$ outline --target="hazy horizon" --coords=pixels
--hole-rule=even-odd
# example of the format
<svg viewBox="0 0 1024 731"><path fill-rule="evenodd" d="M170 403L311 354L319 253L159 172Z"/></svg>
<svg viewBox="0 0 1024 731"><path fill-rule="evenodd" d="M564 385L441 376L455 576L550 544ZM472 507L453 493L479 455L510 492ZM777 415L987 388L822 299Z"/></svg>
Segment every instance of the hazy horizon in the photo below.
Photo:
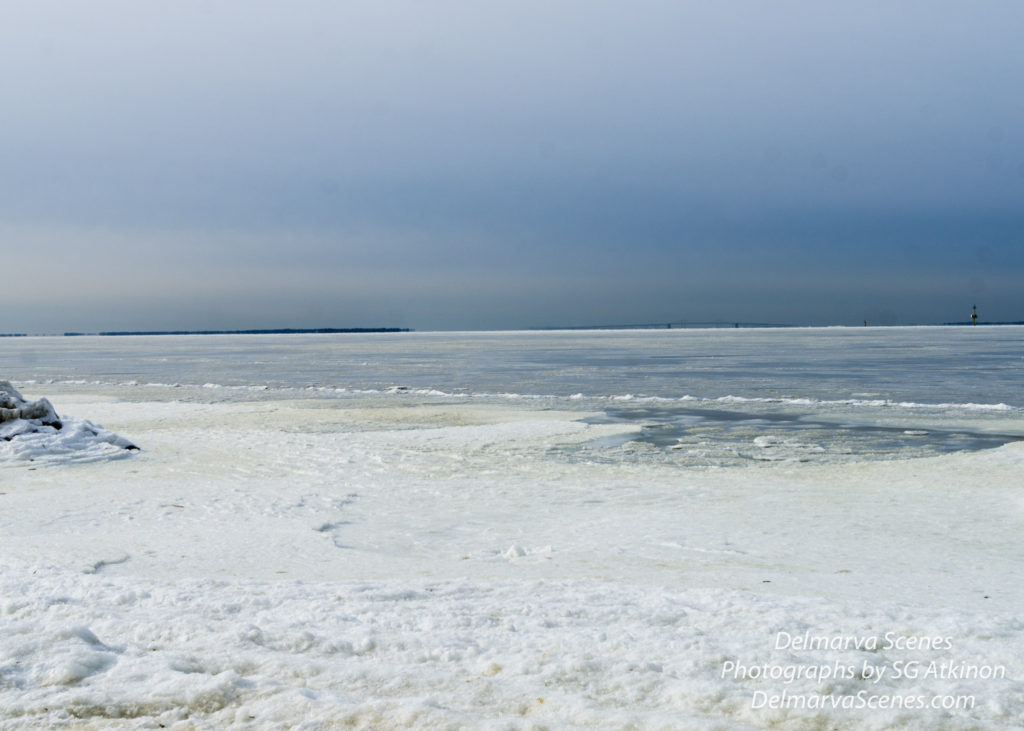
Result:
<svg viewBox="0 0 1024 731"><path fill-rule="evenodd" d="M8 277L0 291L0 333L404 326L418 330L499 330L562 326L734 321L811 326L964 323L976 304L982 322L1024 320L1024 99L1017 91L1024 81L1024 5L1006 1L974 7L952 2L862 3L850 6L744 0L726 4L648 2L384 3L188 1L159 6L101 0L85 5L4 3L0 42L5 120L0 142L0 235Z"/></svg>
<svg viewBox="0 0 1024 731"><path fill-rule="evenodd" d="M517 328L437 329L420 329L386 325L379 327L345 327L323 326L226 330L117 330L34 332L0 332L0 338L7 339L42 337L132 337L186 335L241 335L336 334L347 335L404 334L409 333L430 334L544 332L564 332L581 333L586 332L700 330L806 330L811 329L830 330L834 329L907 328L949 328L972 327L971 321L941 323L873 324L840 324L818 325L774 323L719 322L697 323L577 325L536 326ZM977 327L1023 327L1024 321L983 321L979 319Z"/></svg>

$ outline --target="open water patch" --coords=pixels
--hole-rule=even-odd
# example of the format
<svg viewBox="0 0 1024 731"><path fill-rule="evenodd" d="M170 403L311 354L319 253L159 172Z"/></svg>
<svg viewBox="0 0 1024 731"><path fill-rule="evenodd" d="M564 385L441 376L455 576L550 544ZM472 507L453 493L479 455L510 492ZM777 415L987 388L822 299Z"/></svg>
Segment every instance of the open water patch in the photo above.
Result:
<svg viewBox="0 0 1024 731"><path fill-rule="evenodd" d="M580 446L587 459L620 460L632 454L660 457L691 466L732 466L757 462L844 462L925 457L957 452L993 449L1014 441L1024 441L1024 435L994 432L939 422L927 428L911 421L904 424L873 422L868 412L856 415L789 412L757 408L742 410L683 406L646 405L641 407L617 407L608 409L601 415L582 419L589 424L635 424L639 428L633 433L605 437Z"/></svg>

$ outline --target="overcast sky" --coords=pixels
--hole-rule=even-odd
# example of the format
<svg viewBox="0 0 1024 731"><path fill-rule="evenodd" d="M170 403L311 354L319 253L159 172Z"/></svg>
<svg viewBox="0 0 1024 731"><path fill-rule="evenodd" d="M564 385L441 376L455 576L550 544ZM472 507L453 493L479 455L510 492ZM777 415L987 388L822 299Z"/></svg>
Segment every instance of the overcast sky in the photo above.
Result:
<svg viewBox="0 0 1024 731"><path fill-rule="evenodd" d="M929 323L967 319L975 303L983 320L1024 319L1024 2L752 2L440 1L392 2L124 1L57 2L0 0L0 226L4 279L0 292L0 332L380 326L444 329L727 320L800 324Z"/></svg>

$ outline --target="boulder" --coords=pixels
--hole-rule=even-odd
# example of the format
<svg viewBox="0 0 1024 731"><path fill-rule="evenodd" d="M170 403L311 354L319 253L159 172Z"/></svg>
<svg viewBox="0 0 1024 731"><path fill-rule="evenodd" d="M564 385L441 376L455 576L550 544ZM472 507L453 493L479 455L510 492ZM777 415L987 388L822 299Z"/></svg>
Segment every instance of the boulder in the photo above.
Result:
<svg viewBox="0 0 1024 731"><path fill-rule="evenodd" d="M126 439L86 420L69 417L60 418L47 398L41 398L35 401L28 401L8 382L0 379L0 459L15 459L32 460L44 458L62 459L66 461L86 461L105 458L128 451L138 451L138 447Z"/></svg>
<svg viewBox="0 0 1024 731"><path fill-rule="evenodd" d="M7 422L21 420L32 422L38 422L38 426L47 426L59 430L63 425L50 402L44 398L31 402L25 400L9 381L0 380L0 424Z"/></svg>

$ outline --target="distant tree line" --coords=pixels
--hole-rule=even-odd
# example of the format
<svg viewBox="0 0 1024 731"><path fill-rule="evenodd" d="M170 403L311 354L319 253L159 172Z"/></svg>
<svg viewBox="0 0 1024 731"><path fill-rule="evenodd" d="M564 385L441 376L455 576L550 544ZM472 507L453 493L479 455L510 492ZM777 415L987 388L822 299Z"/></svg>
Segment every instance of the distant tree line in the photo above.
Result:
<svg viewBox="0 0 1024 731"><path fill-rule="evenodd" d="M110 336L143 336L166 335L224 335L228 334L249 335L280 334L325 334L348 333L384 333L409 332L410 328L323 328L309 329L282 328L278 329L236 330L189 330L167 331L112 331L95 333L65 332L63 336L82 336L87 335Z"/></svg>

